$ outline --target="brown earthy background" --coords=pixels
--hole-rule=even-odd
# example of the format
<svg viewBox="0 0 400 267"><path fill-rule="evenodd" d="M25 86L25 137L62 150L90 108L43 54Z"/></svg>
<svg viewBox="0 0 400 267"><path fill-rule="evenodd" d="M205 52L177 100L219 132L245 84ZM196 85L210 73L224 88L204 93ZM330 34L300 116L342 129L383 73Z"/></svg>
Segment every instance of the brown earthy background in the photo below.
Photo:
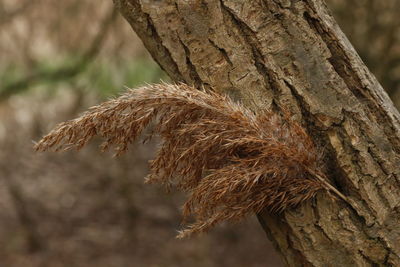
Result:
<svg viewBox="0 0 400 267"><path fill-rule="evenodd" d="M254 216L237 225L223 225L202 236L186 240L175 240L176 230L180 229L182 196L173 192L167 194L157 186L143 185L143 178L147 172L147 160L151 158L157 145L157 139L146 145L137 144L128 154L116 159L109 153L100 154L97 141L80 152L34 154L32 148L33 142L49 131L56 123L75 117L90 106L124 90L124 86L134 87L146 83L169 80L148 55L140 42L128 25L112 8L112 1L67 0L61 1L39 0L2 0L0 4L0 206L0 266L209 266L266 266L282 266L279 258L265 239L265 235ZM397 12L400 8L400 2L396 0L328 0L328 5L363 59L378 78L398 107L400 106L400 20Z"/></svg>

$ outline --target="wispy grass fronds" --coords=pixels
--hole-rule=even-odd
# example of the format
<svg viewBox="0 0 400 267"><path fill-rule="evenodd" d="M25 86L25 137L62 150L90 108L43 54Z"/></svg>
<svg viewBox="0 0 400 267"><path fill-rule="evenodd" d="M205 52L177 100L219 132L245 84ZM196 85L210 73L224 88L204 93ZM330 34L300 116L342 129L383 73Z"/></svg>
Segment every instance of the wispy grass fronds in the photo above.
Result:
<svg viewBox="0 0 400 267"><path fill-rule="evenodd" d="M211 92L204 92L183 84L174 85L164 84L156 84L129 91L120 97L94 107L77 119L62 123L40 141L35 148L39 151L72 149L80 149L96 135L104 138L103 150L113 146L118 156L127 151L129 146L151 121L155 120L154 133L160 136L163 142L155 158L150 164L150 173L146 179L147 182L163 184L167 186L173 185L190 194L182 212L185 222L193 216L195 221L178 235L185 238L193 233L203 232L221 221L240 219L250 213L257 213L266 207L272 211L282 211L313 197L321 189L337 191L328 184L317 163L317 151L310 138L301 126L287 117L269 112L256 114L224 96Z"/></svg>

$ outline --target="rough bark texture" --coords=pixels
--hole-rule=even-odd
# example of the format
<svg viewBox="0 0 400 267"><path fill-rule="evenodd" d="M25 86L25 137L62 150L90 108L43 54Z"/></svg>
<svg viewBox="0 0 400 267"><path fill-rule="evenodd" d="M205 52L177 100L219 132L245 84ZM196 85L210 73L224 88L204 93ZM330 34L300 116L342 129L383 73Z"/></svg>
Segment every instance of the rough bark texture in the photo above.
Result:
<svg viewBox="0 0 400 267"><path fill-rule="evenodd" d="M318 144L325 149L326 164L323 168L332 183L352 201L350 205L325 193L319 194L315 200L280 214L260 213L259 217L261 224L289 266L400 266L400 139L400 116L385 92L363 63L339 28L321 0L172 0L168 1L144 0L113 0L117 6L139 36L154 58L175 81L181 81L198 86L211 87L241 101L253 110L284 107L295 113Z"/></svg>

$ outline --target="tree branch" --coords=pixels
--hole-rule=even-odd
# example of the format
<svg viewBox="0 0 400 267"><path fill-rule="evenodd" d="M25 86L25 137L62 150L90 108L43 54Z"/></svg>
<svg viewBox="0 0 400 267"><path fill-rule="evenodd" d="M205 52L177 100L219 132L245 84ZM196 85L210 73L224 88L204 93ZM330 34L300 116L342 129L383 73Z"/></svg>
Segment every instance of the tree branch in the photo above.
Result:
<svg viewBox="0 0 400 267"><path fill-rule="evenodd" d="M99 33L93 38L91 43L87 49L77 61L71 64L64 65L54 70L39 70L19 80L11 82L0 88L0 101L5 99L12 95L25 90L36 84L40 83L44 81L53 82L69 79L74 77L86 69L86 68L95 58L98 54L113 22L117 16L118 12L114 8L106 17L101 24Z"/></svg>

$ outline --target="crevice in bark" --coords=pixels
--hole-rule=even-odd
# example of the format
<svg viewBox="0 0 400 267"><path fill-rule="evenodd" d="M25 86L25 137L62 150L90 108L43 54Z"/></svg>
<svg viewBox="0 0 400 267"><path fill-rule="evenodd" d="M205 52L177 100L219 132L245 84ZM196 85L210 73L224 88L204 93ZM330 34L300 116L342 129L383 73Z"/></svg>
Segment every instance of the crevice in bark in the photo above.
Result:
<svg viewBox="0 0 400 267"><path fill-rule="evenodd" d="M253 60L254 60L254 64L258 72L263 78L266 85L271 89L274 94L274 99L278 100L279 91L278 93L277 91L279 87L276 81L276 79L271 72L266 66L261 52L259 48L261 44L257 44L258 41L251 36L254 36L254 33L248 25L242 21L236 16L234 12L231 11L229 7L224 4L223 0L220 0L221 9L224 15L225 13L237 28L238 31L241 32L247 43L252 54Z"/></svg>
<svg viewBox="0 0 400 267"><path fill-rule="evenodd" d="M373 121L378 122L385 122L384 125L392 125L392 121L386 114L382 112L378 104L373 100L374 98L365 94L370 91L366 88L365 88L358 74L354 72L353 66L350 65L350 60L340 44L329 30L321 24L319 19L314 18L310 13L306 11L302 15L309 25L322 39L331 53L332 57L328 59L334 69L346 84L348 88L359 101L364 104L367 104L374 117ZM385 127L384 130L388 139L394 148L395 149L400 147L400 138L397 129L390 127ZM395 151L400 154L400 148ZM370 115L367 112L366 115Z"/></svg>
<svg viewBox="0 0 400 267"><path fill-rule="evenodd" d="M322 39L331 53L332 57L328 59L336 71L346 84L356 98L360 100L362 103L371 101L359 88L364 88L357 74L352 71L352 66L348 65L349 59L346 54L341 48L339 43L335 42L335 37L330 35L329 29L327 29L321 24L319 20L313 17L310 13L306 11L303 14L304 19L306 20L312 30L314 30Z"/></svg>
<svg viewBox="0 0 400 267"><path fill-rule="evenodd" d="M314 266L314 265L311 260L308 259L304 252L299 249L297 249L295 243L292 239L295 236L293 232L291 232L291 226L286 228L289 229L290 233L289 231L286 235L286 240L292 254L293 253L295 255L295 259L292 259L296 262L289 263L287 261L288 266L294 266L294 263L296 263L298 267L299 266L310 266L310 267ZM287 253L287 251L284 252Z"/></svg>
<svg viewBox="0 0 400 267"><path fill-rule="evenodd" d="M173 78L180 81L184 81L183 77L179 75L180 73L179 70L178 66L175 61L174 59L173 61L172 55L168 49L169 48L165 47L162 43L162 40L159 35L149 14L144 13L148 22L147 24L149 31L150 29L151 34L156 41L156 43L160 45L160 50L164 53L164 57L168 57L168 68L164 68L164 66L163 62L159 62L157 57L152 57L164 71L166 71L171 77L175 77L177 78ZM172 67L172 70L169 69ZM180 76L176 77L178 75Z"/></svg>
<svg viewBox="0 0 400 267"><path fill-rule="evenodd" d="M379 267L379 263L377 263L375 262L366 255L364 254L362 250L358 250L359 255L366 261L366 263L370 264L371 267Z"/></svg>
<svg viewBox="0 0 400 267"><path fill-rule="evenodd" d="M337 133L340 137L342 146L346 155L351 158L351 162L353 162L351 174L352 172L354 176L362 177L362 180L356 182L359 184L358 189L356 189L347 185L347 189L357 196L357 202L361 203L363 208L368 210L360 212L357 208L357 213L359 216L363 216L363 214L368 214L369 217L373 214L374 218L365 218L369 225L371 221L375 221L378 215L376 210L372 209L370 205L374 203L367 203L360 193L360 190L365 190L361 183L367 179L373 178L368 174L364 174L361 168L358 163L357 156L355 154L354 147L350 146L351 142L350 138L346 132L342 129L338 128ZM351 178L346 178L346 180L351 180ZM338 168L342 168L339 165ZM345 170L344 173L348 173Z"/></svg>
<svg viewBox="0 0 400 267"><path fill-rule="evenodd" d="M330 144L325 135L321 133L320 127L316 127L314 119L313 121L313 116L310 111L307 103L290 82L285 80L284 82L286 86L287 86L297 102L297 103L300 108L301 113L303 119L305 120L304 123L306 125L310 135L315 137L314 140L318 141L317 147L322 147L326 144ZM344 193L342 189L344 186L343 179L338 179L337 180L338 176L333 176L331 172L328 176L333 184L333 186L337 188L339 192ZM334 153L334 149L330 146L326 148L327 152L325 152L325 157L335 158L331 154ZM327 169L338 169L337 161L331 161L327 167Z"/></svg>
<svg viewBox="0 0 400 267"><path fill-rule="evenodd" d="M179 70L178 66L167 47L163 45L162 39L159 35L149 14L146 13L142 8L141 4L136 1L126 0L113 0L116 6L124 17L130 24L132 28L139 36L150 53L152 57L165 72L175 81L185 81ZM135 17L131 15L135 13Z"/></svg>
<svg viewBox="0 0 400 267"><path fill-rule="evenodd" d="M200 88L203 83L194 65L191 60L190 51L186 44L178 37L179 39L179 41L183 48L185 52L186 63L189 69L189 74L193 84L195 87Z"/></svg>
<svg viewBox="0 0 400 267"><path fill-rule="evenodd" d="M231 66L233 66L233 64L229 57L228 53L227 52L224 48L222 48L215 44L215 42L211 39L209 37L208 41L209 39L210 44L218 50L226 61Z"/></svg>
<svg viewBox="0 0 400 267"><path fill-rule="evenodd" d="M318 224L318 219L316 223L314 223L314 225L315 229L319 230L327 240L328 240L332 243L335 243L335 241L331 239L331 238L322 227ZM316 214L318 214L318 211L315 211Z"/></svg>
<svg viewBox="0 0 400 267"><path fill-rule="evenodd" d="M325 173L329 174L330 181L337 190L345 195L357 195L356 199L362 199L362 198L357 189L347 182L350 178L346 177L346 172L341 168L334 155L335 151L330 145L324 157L332 159L326 162L327 165ZM314 140L318 140L320 145L330 143L317 127L314 125L314 121L312 119L313 115L309 112L309 108L307 107L307 103L292 85L286 80L285 83L297 101L299 106L301 107L302 117L306 119L305 125L307 125L311 135L315 137ZM375 214L375 211L371 210L368 205L362 201L357 204L365 210L361 211L351 203L347 203L350 209L354 212L355 218L361 222L366 222L366 219L370 222L374 219L368 218L364 218L365 214ZM342 144L345 148L350 142L348 135L339 130L337 126L334 126L338 132L341 132L341 139L344 140ZM387 205L388 205L387 199L382 196L384 196L380 190L378 190L382 201ZM348 155L352 155L354 151L352 147L347 147L346 151ZM361 168L356 164L353 166L357 166L357 173L361 175ZM342 122L343 123L346 117L344 115Z"/></svg>

